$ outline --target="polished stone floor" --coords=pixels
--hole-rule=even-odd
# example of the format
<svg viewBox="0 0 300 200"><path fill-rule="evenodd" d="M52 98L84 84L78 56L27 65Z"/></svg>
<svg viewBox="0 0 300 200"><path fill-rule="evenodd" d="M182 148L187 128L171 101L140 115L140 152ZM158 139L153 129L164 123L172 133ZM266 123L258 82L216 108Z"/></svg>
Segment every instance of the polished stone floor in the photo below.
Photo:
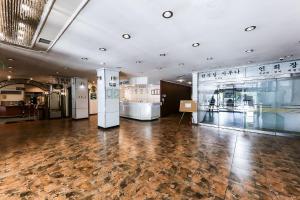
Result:
<svg viewBox="0 0 300 200"><path fill-rule="evenodd" d="M142 122L122 119L120 128L111 129L104 131L97 128L96 115L87 120L74 121L68 120L59 120L28 122L14 124L0 125L0 199L119 199L217 199L256 199L269 200L300 199L300 138L279 137L255 134L247 134L226 130L220 130L195 126L191 126L186 122L177 130L178 118L172 117L150 122Z"/></svg>

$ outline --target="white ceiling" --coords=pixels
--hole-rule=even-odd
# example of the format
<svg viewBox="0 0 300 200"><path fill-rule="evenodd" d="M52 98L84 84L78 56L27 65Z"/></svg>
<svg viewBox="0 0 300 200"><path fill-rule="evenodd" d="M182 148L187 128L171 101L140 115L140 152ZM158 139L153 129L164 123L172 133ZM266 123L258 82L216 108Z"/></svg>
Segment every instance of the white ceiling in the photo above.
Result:
<svg viewBox="0 0 300 200"><path fill-rule="evenodd" d="M178 76L190 75L193 70L203 70L222 67L245 65L250 61L257 63L277 61L284 56L293 55L292 59L300 58L300 0L177 0L90 0L49 52L36 52L2 44L0 47L2 60L9 57L13 57L17 60L7 65L14 65L16 75L20 74L27 77L55 75L57 70L60 75L83 76L91 79L96 77L95 69L102 67L101 63L106 63L105 67L114 68L121 67L121 71L133 76L148 76L153 82L162 79L175 81ZM162 13L167 10L171 10L175 13L171 19L162 18ZM258 26L256 30L249 32L244 32L245 28L252 25ZM123 33L129 33L132 37L129 41L122 38ZM194 42L200 42L200 47L191 47ZM7 72L1 71L0 77L5 78ZM244 53L248 49L254 49L254 53ZM106 52L98 51L100 47L107 48ZM166 53L166 57L159 57L160 53ZM213 60L206 59L213 56ZM136 63L139 59L143 63ZM87 61L80 59L86 57ZM183 67L178 65L184 63Z"/></svg>

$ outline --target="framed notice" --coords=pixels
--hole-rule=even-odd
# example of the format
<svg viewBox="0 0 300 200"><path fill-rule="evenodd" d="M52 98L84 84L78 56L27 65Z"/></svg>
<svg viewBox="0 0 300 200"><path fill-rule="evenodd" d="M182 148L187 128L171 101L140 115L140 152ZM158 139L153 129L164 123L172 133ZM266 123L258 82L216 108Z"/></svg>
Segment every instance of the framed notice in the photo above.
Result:
<svg viewBox="0 0 300 200"><path fill-rule="evenodd" d="M197 105L195 101L189 100L181 100L180 102L180 106L179 111L182 112L187 112L191 113L193 112L197 112Z"/></svg>

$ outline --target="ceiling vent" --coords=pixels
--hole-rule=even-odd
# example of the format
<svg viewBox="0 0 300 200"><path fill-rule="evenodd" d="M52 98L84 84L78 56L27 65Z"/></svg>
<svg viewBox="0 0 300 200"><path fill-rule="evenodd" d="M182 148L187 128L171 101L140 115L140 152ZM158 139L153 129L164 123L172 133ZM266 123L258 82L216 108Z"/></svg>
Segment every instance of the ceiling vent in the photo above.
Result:
<svg viewBox="0 0 300 200"><path fill-rule="evenodd" d="M50 44L51 42L51 41L43 38L39 38L39 43Z"/></svg>

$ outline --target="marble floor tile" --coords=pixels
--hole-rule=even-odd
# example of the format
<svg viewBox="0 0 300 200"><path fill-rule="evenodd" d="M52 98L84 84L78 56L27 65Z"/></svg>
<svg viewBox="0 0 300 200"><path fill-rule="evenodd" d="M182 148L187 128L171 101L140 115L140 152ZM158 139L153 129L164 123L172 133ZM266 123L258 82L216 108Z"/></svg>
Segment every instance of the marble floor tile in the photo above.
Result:
<svg viewBox="0 0 300 200"><path fill-rule="evenodd" d="M169 199L181 200L200 199L222 200L227 199L274 200L289 199L293 200L300 199L300 138L280 137L197 126L191 126L186 122L177 130L178 117L174 116L150 122L141 122L122 118L120 127L105 130L97 128L97 117L93 116L86 120L73 121L69 119L61 120L37 121L13 124L0 125L0 200L5 199L97 199L103 200L132 199L144 200Z"/></svg>

